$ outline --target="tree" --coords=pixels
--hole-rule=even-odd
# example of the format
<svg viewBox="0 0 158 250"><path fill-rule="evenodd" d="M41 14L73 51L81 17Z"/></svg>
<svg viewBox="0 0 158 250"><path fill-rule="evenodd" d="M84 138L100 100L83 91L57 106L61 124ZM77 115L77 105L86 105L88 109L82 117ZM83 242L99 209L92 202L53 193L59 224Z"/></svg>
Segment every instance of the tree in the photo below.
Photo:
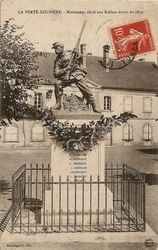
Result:
<svg viewBox="0 0 158 250"><path fill-rule="evenodd" d="M1 28L0 33L1 38L0 41L0 75L1 81L0 85L1 101L2 112L1 113L2 120L1 121L1 125L3 125L5 117L10 123L12 119L18 120L18 119L23 118L24 113L27 108L27 104L26 100L28 95L27 90L34 88L37 77L35 73L37 69L36 58L36 54L32 43L24 38L24 34L21 31L23 27L19 27L14 23L13 19L8 19Z"/></svg>

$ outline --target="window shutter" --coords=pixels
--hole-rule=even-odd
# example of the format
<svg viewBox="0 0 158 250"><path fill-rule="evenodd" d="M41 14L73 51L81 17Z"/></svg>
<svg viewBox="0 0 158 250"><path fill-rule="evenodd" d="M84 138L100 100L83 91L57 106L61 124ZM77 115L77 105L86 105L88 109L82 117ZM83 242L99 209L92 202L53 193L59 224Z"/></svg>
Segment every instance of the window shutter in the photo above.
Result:
<svg viewBox="0 0 158 250"><path fill-rule="evenodd" d="M145 124L143 128L143 139L146 140L151 140L152 138L152 129L150 125L151 124Z"/></svg>
<svg viewBox="0 0 158 250"><path fill-rule="evenodd" d="M35 124L32 128L32 141L36 142L41 141L45 140L44 139L44 129L42 125L40 124Z"/></svg>
<svg viewBox="0 0 158 250"><path fill-rule="evenodd" d="M132 96L125 96L124 99L124 111L128 112L132 112L133 107L132 106Z"/></svg>
<svg viewBox="0 0 158 250"><path fill-rule="evenodd" d="M150 97L144 97L143 100L143 111L146 112L152 112L152 98Z"/></svg>
<svg viewBox="0 0 158 250"><path fill-rule="evenodd" d="M8 126L10 127L6 127L5 130L5 142L17 142L18 140L18 128L15 126Z"/></svg>

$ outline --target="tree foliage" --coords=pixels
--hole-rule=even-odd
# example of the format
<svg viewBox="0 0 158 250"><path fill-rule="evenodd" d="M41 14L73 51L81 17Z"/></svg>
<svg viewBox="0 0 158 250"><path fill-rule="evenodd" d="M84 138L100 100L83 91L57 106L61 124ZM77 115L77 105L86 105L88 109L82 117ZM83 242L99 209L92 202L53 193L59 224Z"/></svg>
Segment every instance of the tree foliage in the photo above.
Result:
<svg viewBox="0 0 158 250"><path fill-rule="evenodd" d="M1 79L0 77L1 82L2 104L2 117L6 118L10 121L13 119L17 120L22 117L26 108L27 90L33 88L36 79L36 75L35 73L37 69L36 58L36 54L32 43L24 38L24 33L22 33L22 27L17 26L12 19L8 19L1 28L0 33L1 37L0 42L0 67Z"/></svg>

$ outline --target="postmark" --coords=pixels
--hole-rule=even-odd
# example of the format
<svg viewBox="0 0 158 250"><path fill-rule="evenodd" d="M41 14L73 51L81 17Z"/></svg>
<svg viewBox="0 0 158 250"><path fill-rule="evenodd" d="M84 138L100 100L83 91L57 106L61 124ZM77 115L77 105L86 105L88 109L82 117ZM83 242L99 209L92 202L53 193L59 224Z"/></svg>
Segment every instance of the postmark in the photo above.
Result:
<svg viewBox="0 0 158 250"><path fill-rule="evenodd" d="M144 21L139 21L120 26L114 27L110 29L111 34L114 47L117 58L119 59L137 54L141 54L153 51L155 50L154 40L151 31L150 25L148 20L142 20Z"/></svg>

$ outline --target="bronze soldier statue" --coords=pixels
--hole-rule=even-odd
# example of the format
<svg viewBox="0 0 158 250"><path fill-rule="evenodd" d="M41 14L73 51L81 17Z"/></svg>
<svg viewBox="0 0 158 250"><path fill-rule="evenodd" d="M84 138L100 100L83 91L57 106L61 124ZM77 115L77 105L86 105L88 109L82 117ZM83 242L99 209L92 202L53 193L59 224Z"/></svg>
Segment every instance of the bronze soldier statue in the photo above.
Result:
<svg viewBox="0 0 158 250"><path fill-rule="evenodd" d="M93 94L92 94L87 85L85 81L85 77L87 73L85 69L82 68L81 63L81 58L78 54L76 50L72 51L75 55L75 60L73 60L73 65L70 65L70 55L64 51L64 47L63 43L55 42L52 47L54 49L57 56L56 57L54 65L54 76L56 80L55 85L55 92L56 104L55 109L60 111L61 107L61 102L63 94L63 88L69 86L73 83L78 87L83 96L86 100L87 101L87 105L91 105L94 112L100 113L98 112L101 112L97 110Z"/></svg>

